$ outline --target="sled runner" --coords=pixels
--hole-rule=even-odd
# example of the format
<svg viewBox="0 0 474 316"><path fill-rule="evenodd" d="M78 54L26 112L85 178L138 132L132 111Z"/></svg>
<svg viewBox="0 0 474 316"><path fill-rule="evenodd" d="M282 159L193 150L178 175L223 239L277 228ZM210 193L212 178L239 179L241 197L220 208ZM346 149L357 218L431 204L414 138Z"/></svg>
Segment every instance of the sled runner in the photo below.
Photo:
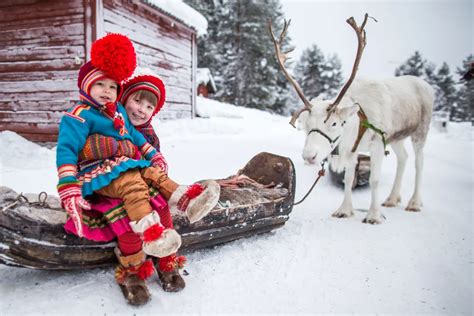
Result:
<svg viewBox="0 0 474 316"><path fill-rule="evenodd" d="M180 214L172 214L175 228L181 234L183 243L180 253L200 248L208 247L241 238L270 231L283 225L288 220L293 204L295 189L295 172L293 164L290 159L268 153L260 153L254 157L234 176L218 181L221 185L221 193L219 202L209 215L191 225L186 217ZM92 268L107 265L116 261L113 251L116 242L99 243L80 238L65 233L63 226L66 220L66 213L60 206L58 198L49 196L45 201L46 194L35 196L36 203L30 195L23 196L7 187L0 187L0 263L14 266L52 270L62 270Z"/></svg>

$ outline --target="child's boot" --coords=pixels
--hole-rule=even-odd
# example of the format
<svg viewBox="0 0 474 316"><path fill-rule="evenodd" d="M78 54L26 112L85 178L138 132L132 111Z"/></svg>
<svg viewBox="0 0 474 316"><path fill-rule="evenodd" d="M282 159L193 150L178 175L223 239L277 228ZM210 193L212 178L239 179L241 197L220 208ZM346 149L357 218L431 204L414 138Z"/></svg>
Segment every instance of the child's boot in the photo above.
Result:
<svg viewBox="0 0 474 316"><path fill-rule="evenodd" d="M184 212L191 223L197 222L207 215L217 205L220 195L220 186L215 180L205 180L188 186L184 185L178 186L169 199L168 204L172 213L179 211Z"/></svg>
<svg viewBox="0 0 474 316"><path fill-rule="evenodd" d="M164 291L169 292L176 292L180 291L185 288L185 282L178 270L184 267L186 260L184 256L177 256L174 254L169 256L161 258L157 258L156 270L157 270L159 281Z"/></svg>
<svg viewBox="0 0 474 316"><path fill-rule="evenodd" d="M181 237L173 228L166 228L161 224L159 214L155 211L153 211L139 220L131 221L130 226L134 232L138 234L143 241L143 250L146 254L157 257L165 257L176 252L181 245Z"/></svg>
<svg viewBox="0 0 474 316"><path fill-rule="evenodd" d="M119 285L126 300L132 305L138 306L146 304L151 298L148 288L145 281L148 278L153 274L154 270L153 264L151 260L146 260L146 254L142 251L132 255L127 256L123 256L118 248L115 248L115 253L119 262L119 266L115 269L115 277Z"/></svg>
<svg viewBox="0 0 474 316"><path fill-rule="evenodd" d="M220 195L220 186L215 180L204 180L191 185L180 185L172 180L163 172L158 168L150 168L142 169L142 177L152 185L159 190L159 191L167 201L171 212L174 213L178 211L184 212L191 223L197 222L209 213L218 203Z"/></svg>

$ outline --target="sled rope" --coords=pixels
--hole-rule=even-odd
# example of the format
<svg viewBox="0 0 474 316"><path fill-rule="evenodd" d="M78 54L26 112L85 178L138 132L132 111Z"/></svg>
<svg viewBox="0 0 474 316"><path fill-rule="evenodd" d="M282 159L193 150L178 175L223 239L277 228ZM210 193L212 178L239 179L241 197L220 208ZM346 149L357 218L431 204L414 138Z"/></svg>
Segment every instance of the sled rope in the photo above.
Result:
<svg viewBox="0 0 474 316"><path fill-rule="evenodd" d="M46 192L43 191L38 194L38 201L36 202L30 202L26 196L21 193L17 196L13 203L10 204L2 208L2 212L3 212L13 207L19 203L26 203L30 206L37 206L45 208L51 208L49 204L46 202L48 196Z"/></svg>
<svg viewBox="0 0 474 316"><path fill-rule="evenodd" d="M235 175L228 177L230 178L215 181L222 187L236 189L234 188L239 188L243 187L247 185L253 186L259 188L271 188L275 186L276 185L272 182L269 184L265 185L258 182L252 179L247 176L242 174Z"/></svg>
<svg viewBox="0 0 474 316"><path fill-rule="evenodd" d="M325 175L325 166L326 160L324 160L321 164L321 168L318 173L318 176L311 187L304 197L299 201L295 203L293 203L293 206L297 205L303 202L312 191L319 180L319 179Z"/></svg>

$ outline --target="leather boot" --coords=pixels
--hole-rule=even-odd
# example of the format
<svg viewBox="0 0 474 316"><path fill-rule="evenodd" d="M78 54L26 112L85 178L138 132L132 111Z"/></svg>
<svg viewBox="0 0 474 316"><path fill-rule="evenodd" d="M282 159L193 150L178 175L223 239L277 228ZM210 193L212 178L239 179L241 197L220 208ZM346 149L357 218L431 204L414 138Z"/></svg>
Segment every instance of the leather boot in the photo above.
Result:
<svg viewBox="0 0 474 316"><path fill-rule="evenodd" d="M129 304L136 306L143 305L150 301L151 296L145 281L148 278L153 274L154 270L153 264L151 260L146 260L146 254L142 251L132 255L127 256L123 256L118 248L115 248L115 253L119 262L119 264L115 271L115 278L120 287L125 298Z"/></svg>

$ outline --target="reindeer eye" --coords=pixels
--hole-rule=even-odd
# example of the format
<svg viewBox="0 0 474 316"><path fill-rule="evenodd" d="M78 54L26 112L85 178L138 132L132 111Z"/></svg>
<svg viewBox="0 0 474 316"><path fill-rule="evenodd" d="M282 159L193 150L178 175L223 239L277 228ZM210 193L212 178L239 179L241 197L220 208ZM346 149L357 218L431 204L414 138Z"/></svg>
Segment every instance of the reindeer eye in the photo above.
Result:
<svg viewBox="0 0 474 316"><path fill-rule="evenodd" d="M334 122L330 125L333 127L337 126L337 122Z"/></svg>

